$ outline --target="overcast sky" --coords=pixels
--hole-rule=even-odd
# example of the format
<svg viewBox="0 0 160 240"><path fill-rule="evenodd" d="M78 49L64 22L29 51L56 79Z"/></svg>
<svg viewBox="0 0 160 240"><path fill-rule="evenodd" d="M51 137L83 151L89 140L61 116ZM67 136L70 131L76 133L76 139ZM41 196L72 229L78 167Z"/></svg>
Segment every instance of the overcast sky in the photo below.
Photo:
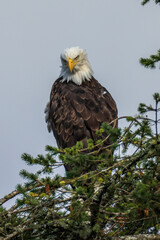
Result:
<svg viewBox="0 0 160 240"><path fill-rule="evenodd" d="M49 97L52 84L58 78L60 71L60 54L65 47L79 46L86 50L90 62L94 71L94 75L97 80L108 89L118 104L119 116L126 115L135 115L137 111L137 107L140 102L151 103L153 92L160 92L160 69L152 70L146 69L139 64L140 57L146 57L157 52L160 47L160 6L151 3L142 8L140 0L119 0L115 1L111 0L20 0L0 0L0 109L1 113L0 124L0 197L12 191L18 183L23 181L19 175L19 171L24 168L28 168L21 159L21 153L27 152L35 156L44 152L45 145L56 145L53 135L48 133L44 119L44 109Z"/></svg>

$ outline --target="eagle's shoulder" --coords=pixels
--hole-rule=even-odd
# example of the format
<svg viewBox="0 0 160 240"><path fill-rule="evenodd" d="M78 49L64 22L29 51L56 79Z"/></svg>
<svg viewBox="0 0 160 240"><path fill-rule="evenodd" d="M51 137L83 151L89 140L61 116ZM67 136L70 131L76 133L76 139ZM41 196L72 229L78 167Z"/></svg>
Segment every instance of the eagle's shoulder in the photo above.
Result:
<svg viewBox="0 0 160 240"><path fill-rule="evenodd" d="M98 109L103 111L104 114L107 108L111 115L109 119L108 117L108 121L112 119L112 120L116 118L117 116L117 107L115 102L113 98L106 88L101 85L94 77L92 77L91 82L91 83L86 81L84 85L85 87L86 85L89 92L90 90L92 94L90 96L92 100L94 98L98 107ZM107 120L107 115L103 114L106 118ZM99 113L100 115L100 112Z"/></svg>

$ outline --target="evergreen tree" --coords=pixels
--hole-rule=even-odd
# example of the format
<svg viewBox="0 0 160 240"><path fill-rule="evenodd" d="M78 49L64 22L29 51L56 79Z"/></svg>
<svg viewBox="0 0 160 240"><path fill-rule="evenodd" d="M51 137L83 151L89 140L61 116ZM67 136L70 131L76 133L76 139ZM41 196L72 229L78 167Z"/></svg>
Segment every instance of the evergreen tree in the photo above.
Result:
<svg viewBox="0 0 160 240"><path fill-rule="evenodd" d="M70 149L60 149L50 146L46 147L47 155L39 155L35 158L28 154L23 154L22 159L29 165L38 165L42 168L35 173L30 173L23 169L20 174L27 180L24 186L18 185L15 191L1 199L1 205L18 194L16 204L7 211L1 206L0 217L0 235L1 239L21 239L25 240L32 239L36 240L47 239L64 239L68 240L81 239L113 239L117 236L142 234L147 233L157 233L160 228L160 142L159 126L160 120L158 117L160 98L160 94L156 93L153 96L156 106L140 104L138 109L139 113L136 117L124 117L128 122L128 126L122 130L114 128L106 124L102 124L101 128L96 132L100 136L100 140L94 145L92 139L88 140L88 151L84 150L80 142ZM58 175L54 176L54 169L62 165L68 163L72 165L72 169L65 178ZM111 145L106 147L104 143L106 139L101 138L103 132L106 132L110 139ZM111 151L115 152L112 158ZM59 155L59 161L55 156ZM153 117L149 117L150 113Z"/></svg>

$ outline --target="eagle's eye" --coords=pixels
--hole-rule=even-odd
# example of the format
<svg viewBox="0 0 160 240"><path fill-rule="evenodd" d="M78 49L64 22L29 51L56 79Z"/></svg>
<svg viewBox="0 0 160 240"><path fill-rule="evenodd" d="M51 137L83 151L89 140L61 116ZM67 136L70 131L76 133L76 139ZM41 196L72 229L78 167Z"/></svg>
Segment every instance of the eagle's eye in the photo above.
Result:
<svg viewBox="0 0 160 240"><path fill-rule="evenodd" d="M66 61L63 57L62 59L65 64L67 64L67 59Z"/></svg>
<svg viewBox="0 0 160 240"><path fill-rule="evenodd" d="M78 56L74 58L74 60L78 60L79 56L78 54Z"/></svg>

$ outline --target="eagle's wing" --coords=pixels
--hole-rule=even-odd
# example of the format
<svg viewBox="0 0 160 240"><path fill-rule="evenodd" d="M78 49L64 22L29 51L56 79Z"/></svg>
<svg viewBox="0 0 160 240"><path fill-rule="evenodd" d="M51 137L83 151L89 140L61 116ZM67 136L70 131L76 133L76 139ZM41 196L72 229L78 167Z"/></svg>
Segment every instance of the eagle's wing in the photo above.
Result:
<svg viewBox="0 0 160 240"><path fill-rule="evenodd" d="M96 141L96 136L95 132L100 126L103 121L108 123L117 118L117 110L116 105L113 99L107 90L99 84L97 80L92 77L91 81L85 81L82 85L78 86L72 82L61 82L61 79L56 80L52 88L50 97L50 101L47 106L46 111L46 120L48 124L48 128L52 130L54 134L57 141L58 146L63 148L68 147L75 145L77 141L82 141L86 148L87 139L91 138Z"/></svg>

